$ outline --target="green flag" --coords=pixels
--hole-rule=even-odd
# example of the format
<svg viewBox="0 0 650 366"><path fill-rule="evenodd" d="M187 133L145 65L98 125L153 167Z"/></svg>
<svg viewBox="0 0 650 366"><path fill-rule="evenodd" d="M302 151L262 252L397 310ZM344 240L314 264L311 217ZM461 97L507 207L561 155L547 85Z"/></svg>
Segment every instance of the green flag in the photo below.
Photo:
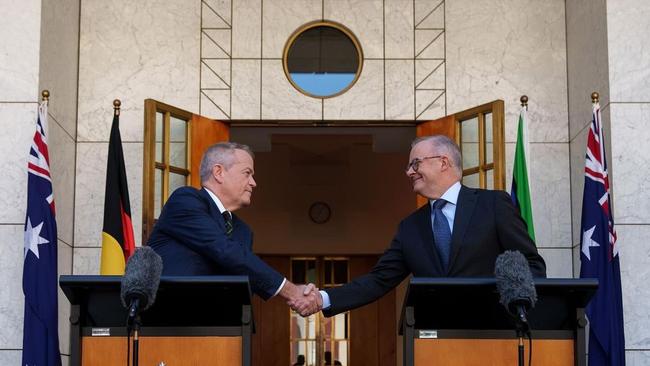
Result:
<svg viewBox="0 0 650 366"><path fill-rule="evenodd" d="M520 113L518 124L517 140L515 153L511 191L510 195L513 203L520 213L526 224L528 232L532 240L535 241L535 237L530 193L526 154L526 148L528 144L526 130L526 110L524 106Z"/></svg>

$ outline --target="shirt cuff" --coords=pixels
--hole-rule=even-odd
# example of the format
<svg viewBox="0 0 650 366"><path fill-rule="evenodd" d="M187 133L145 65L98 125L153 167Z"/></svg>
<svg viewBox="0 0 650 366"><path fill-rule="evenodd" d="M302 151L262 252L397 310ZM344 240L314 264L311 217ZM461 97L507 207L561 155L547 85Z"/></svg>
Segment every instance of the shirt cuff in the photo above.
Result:
<svg viewBox="0 0 650 366"><path fill-rule="evenodd" d="M283 288L287 280L288 279L284 278L281 284L277 290L274 294L273 297L279 294L280 292Z"/></svg>
<svg viewBox="0 0 650 366"><path fill-rule="evenodd" d="M329 296L327 292L322 290L318 291L320 292L322 299L322 309L328 309L331 305Z"/></svg>

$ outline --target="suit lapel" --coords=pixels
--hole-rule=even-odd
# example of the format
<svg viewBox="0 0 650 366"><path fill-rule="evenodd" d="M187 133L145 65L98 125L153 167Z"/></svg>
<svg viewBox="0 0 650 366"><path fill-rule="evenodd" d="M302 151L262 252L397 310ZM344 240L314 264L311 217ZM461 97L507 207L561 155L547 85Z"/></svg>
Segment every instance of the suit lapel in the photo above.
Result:
<svg viewBox="0 0 650 366"><path fill-rule="evenodd" d="M453 266L455 261L461 248L462 243L476 206L477 198L477 191L473 189L470 189L462 185L457 202L452 237L452 241L451 256L449 266L450 270Z"/></svg>
<svg viewBox="0 0 650 366"><path fill-rule="evenodd" d="M434 247L433 229L431 219L431 206L428 201L423 207L418 210L416 217L418 231L419 231L422 243L429 257L434 259L432 261L435 267L435 273L444 274L441 262L437 252Z"/></svg>
<svg viewBox="0 0 650 366"><path fill-rule="evenodd" d="M220 228L225 231L225 223L223 217L220 212L216 204L210 195L205 188L199 190L201 197L205 200L208 205L210 214L217 222Z"/></svg>

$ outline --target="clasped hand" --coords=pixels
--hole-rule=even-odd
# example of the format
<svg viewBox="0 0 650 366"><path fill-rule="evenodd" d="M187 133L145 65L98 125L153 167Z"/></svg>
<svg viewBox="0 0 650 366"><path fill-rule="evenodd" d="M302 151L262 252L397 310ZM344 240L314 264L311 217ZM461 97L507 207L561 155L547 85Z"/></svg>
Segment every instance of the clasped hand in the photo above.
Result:
<svg viewBox="0 0 650 366"><path fill-rule="evenodd" d="M292 296L287 299L287 303L294 311L298 312L301 316L306 317L318 312L322 309L323 300L318 288L312 283L305 285L297 285Z"/></svg>

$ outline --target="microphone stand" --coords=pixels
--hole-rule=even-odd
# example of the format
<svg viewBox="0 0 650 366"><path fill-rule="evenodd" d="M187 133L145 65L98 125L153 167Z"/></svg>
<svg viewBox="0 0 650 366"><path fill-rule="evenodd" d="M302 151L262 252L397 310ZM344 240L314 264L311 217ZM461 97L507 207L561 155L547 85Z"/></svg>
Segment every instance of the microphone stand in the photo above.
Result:
<svg viewBox="0 0 650 366"><path fill-rule="evenodd" d="M141 323L139 314L134 318L133 325L133 341L132 339L133 347L132 362L132 366L138 366L139 352L139 332Z"/></svg>
<svg viewBox="0 0 650 366"><path fill-rule="evenodd" d="M133 349L132 360L132 366L138 366L139 352L139 333L141 322L139 311L140 299L134 298L131 302L129 309L127 320L127 334L131 334L133 331L133 336L132 345Z"/></svg>
<svg viewBox="0 0 650 366"><path fill-rule="evenodd" d="M525 366L524 357L524 335L530 335L530 330L529 325L527 319L526 308L521 305L516 305L515 325L516 335L518 339L518 366Z"/></svg>

